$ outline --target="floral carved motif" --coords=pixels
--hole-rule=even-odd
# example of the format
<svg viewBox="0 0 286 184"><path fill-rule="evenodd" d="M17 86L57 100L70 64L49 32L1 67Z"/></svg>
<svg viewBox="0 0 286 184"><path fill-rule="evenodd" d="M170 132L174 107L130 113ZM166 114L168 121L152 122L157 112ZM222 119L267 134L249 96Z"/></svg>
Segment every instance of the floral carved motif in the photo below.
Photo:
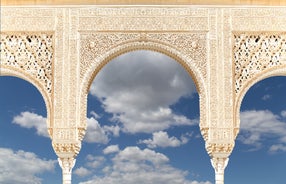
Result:
<svg viewBox="0 0 286 184"><path fill-rule="evenodd" d="M206 149L208 153L211 157L215 157L217 153L218 154L223 155L226 157L228 157L231 153L234 147L234 143L226 143L228 142L222 143L212 143L206 142Z"/></svg>
<svg viewBox="0 0 286 184"><path fill-rule="evenodd" d="M7 67L20 72L26 75L30 75L33 79L34 78L40 83L47 93L52 94L52 76L53 54L53 34L49 33L20 33L1 33L0 52L1 50L1 66Z"/></svg>
<svg viewBox="0 0 286 184"><path fill-rule="evenodd" d="M81 40L80 61L80 79L81 77L82 79L86 72L86 70L92 66L96 60L96 58L100 58L101 57L107 52L113 48L119 45L130 42L131 40L135 40L140 38L140 34L138 33L103 33L92 34L88 33L90 34L82 34L81 36Z"/></svg>
<svg viewBox="0 0 286 184"><path fill-rule="evenodd" d="M54 150L58 155L59 157L63 157L60 155L70 155L71 153L72 157L74 157L78 154L81 148L81 142L73 143L68 143L70 142L65 143L61 142L53 142L52 145L54 149Z"/></svg>
<svg viewBox="0 0 286 184"><path fill-rule="evenodd" d="M120 54L122 53L110 53L112 49L125 45L132 43L134 43L129 49L129 51L133 49L148 49L157 50L160 52L164 52L159 48L164 46L178 51L178 53L165 53L175 57L183 56L193 65L198 68L202 75L206 77L207 62L206 59L206 32L198 32L194 33L188 32L176 33L140 32L134 32L130 33L126 32L96 32L94 33L82 33L81 36L80 64L80 78L82 79L86 73L88 68L93 65L100 65L102 60L105 59L104 56L108 57L107 52L110 56L114 54ZM145 46L143 45L147 42L152 42L153 48L147 45ZM190 64L186 61L187 65ZM135 48L137 44L138 48Z"/></svg>
<svg viewBox="0 0 286 184"><path fill-rule="evenodd" d="M281 65L286 65L286 33L280 33L238 33L234 34L233 58L235 75L235 93L238 94L242 89L244 85L248 82L255 76L266 70L270 69L274 67L278 67Z"/></svg>

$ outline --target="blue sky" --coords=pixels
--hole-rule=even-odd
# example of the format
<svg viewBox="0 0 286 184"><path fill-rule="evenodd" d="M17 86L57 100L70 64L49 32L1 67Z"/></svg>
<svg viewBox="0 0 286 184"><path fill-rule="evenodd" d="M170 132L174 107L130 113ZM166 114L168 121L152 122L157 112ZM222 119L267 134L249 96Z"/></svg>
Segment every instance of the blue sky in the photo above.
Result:
<svg viewBox="0 0 286 184"><path fill-rule="evenodd" d="M107 64L95 78L89 92L87 114L88 130L75 166L73 170L73 183L88 184L133 184L137 183L192 184L214 184L214 172L204 147L204 142L200 134L198 125L199 115L199 98L194 83L186 71L175 61L165 55L149 51L136 51L119 56ZM0 184L61 183L61 172L46 131L46 111L43 99L37 89L29 83L17 78L0 76ZM280 184L286 181L286 97L286 77L273 77L259 82L250 89L244 98L241 108L241 131L236 141L236 145L225 172L225 183L234 184Z"/></svg>

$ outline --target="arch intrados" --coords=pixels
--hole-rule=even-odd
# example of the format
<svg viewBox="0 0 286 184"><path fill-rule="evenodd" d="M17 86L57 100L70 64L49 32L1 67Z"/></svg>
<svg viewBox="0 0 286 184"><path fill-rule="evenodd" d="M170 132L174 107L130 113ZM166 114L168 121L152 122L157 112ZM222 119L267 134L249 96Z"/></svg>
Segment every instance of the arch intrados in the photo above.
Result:
<svg viewBox="0 0 286 184"><path fill-rule="evenodd" d="M203 84L200 75L187 65L186 60L188 59L182 58L183 54L176 54L176 50L172 49L168 47L164 48L164 45L160 44L159 43L160 46L157 45L157 43L149 42L145 42L142 44L140 44L141 42L138 43L131 43L123 45L118 48L113 49L102 57L103 59L99 61L100 64L95 67L91 67L92 72L91 76L87 75L88 79L83 81L88 81L87 85L88 86L84 87L85 93L86 94L88 94L91 85L94 79L104 66L115 58L126 53L134 51L143 50L147 50L157 52L165 55L173 59L181 65L188 73L194 82L197 91L200 96L203 92Z"/></svg>
<svg viewBox="0 0 286 184"><path fill-rule="evenodd" d="M269 70L257 75L250 80L246 83L244 89L243 87L239 94L240 95L238 95L235 107L235 118L236 116L235 124L234 128L240 128L240 110L242 102L245 96L251 87L263 80L268 78L280 76L286 76L286 66L280 67L282 66L278 66L273 69Z"/></svg>
<svg viewBox="0 0 286 184"><path fill-rule="evenodd" d="M50 134L49 130L52 126L50 114L51 112L50 113L51 106L48 95L45 91L43 87L32 77L28 75L26 75L14 69L5 68L4 66L2 67L1 65L1 70L0 77L3 76L9 76L18 78L24 80L29 83L33 85L38 91L41 95L44 101L46 109L47 117L47 130L49 133Z"/></svg>

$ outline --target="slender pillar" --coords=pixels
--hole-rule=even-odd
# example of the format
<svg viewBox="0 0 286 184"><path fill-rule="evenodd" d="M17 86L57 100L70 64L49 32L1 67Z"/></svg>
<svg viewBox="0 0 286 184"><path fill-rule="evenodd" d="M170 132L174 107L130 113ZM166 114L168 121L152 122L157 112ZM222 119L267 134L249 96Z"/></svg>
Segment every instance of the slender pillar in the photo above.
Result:
<svg viewBox="0 0 286 184"><path fill-rule="evenodd" d="M228 157L224 158L225 157L221 158L214 157L211 159L211 163L215 171L215 184L224 184L224 171L228 163L229 159Z"/></svg>
<svg viewBox="0 0 286 184"><path fill-rule="evenodd" d="M71 184L72 176L72 170L75 164L76 160L75 158L58 158L58 160L59 164L62 169L63 184Z"/></svg>

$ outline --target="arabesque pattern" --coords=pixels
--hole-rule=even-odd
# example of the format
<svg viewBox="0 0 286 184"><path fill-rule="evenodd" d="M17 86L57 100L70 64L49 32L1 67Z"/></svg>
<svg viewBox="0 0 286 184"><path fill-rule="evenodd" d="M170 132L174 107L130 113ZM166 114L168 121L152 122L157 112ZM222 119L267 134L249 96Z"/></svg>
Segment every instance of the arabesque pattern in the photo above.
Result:
<svg viewBox="0 0 286 184"><path fill-rule="evenodd" d="M270 69L281 65L286 64L286 33L263 33L259 32L257 33L238 33L234 34L234 41L233 56L235 71L235 92L238 94L243 86L256 75L265 70L269 70Z"/></svg>
<svg viewBox="0 0 286 184"><path fill-rule="evenodd" d="M8 67L19 71L36 79L40 83L47 93L52 94L52 75L53 53L53 34L49 33L1 33L0 49L1 53L1 67Z"/></svg>
<svg viewBox="0 0 286 184"><path fill-rule="evenodd" d="M251 85L261 79L279 74L286 75L286 7L263 7L191 6L162 5L156 6L143 5L113 6L67 6L63 5L59 7L48 6L44 7L32 6L27 7L15 6L7 6L1 7L1 37L0 46L1 56L0 75L14 75L26 79L40 89L41 94L50 102L48 108L48 130L51 136L54 150L59 158L63 173L63 184L71 184L71 172L75 163L75 159L81 148L81 142L86 132L87 97L89 86L96 75L106 63L118 55L137 49L144 49L157 51L168 55L178 61L191 75L197 86L200 98L200 129L205 142L206 150L210 156L216 175L216 184L224 184L224 170L234 146L236 136L239 131L239 109L243 96Z"/></svg>

